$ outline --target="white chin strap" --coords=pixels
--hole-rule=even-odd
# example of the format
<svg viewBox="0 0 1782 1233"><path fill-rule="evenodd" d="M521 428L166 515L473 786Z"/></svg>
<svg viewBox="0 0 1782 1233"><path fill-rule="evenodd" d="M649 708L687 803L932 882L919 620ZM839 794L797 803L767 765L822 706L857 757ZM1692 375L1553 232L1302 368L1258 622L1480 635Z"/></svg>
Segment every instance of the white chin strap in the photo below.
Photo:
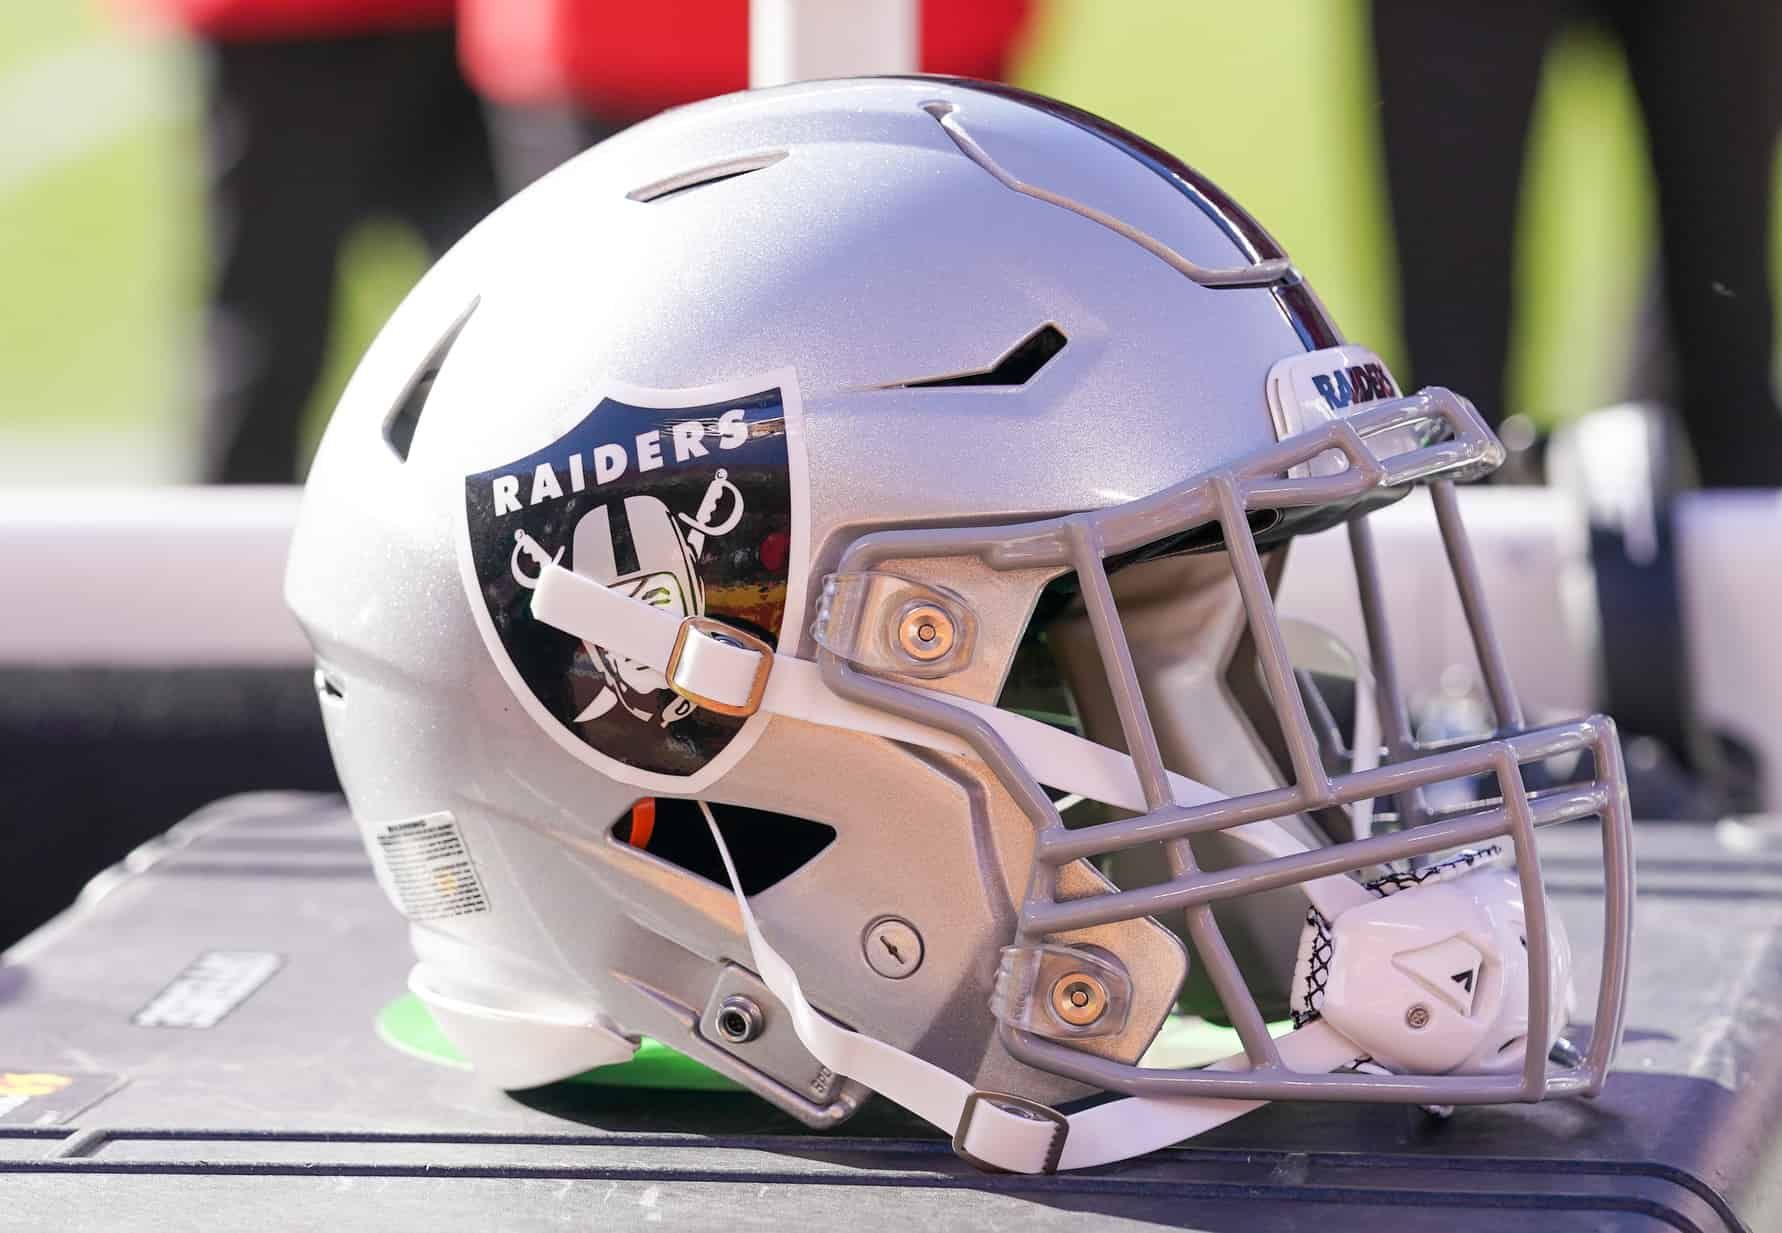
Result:
<svg viewBox="0 0 1782 1233"><path fill-rule="evenodd" d="M705 801L697 801L716 842L742 916L754 966L765 984L787 1009L799 1041L825 1067L860 1082L952 1136L955 1150L977 1165L1007 1172L1042 1173L1097 1166L1140 1156L1203 1133L1268 1103L1260 1100L1125 1097L1068 1116L1040 1104L1004 1094L982 1092L952 1073L883 1041L837 1025L811 1006L792 967L764 938L741 887L728 848ZM1278 1040L1279 1055L1290 1069L1327 1072L1356 1062L1360 1051L1350 1041L1319 1020ZM1245 1070L1249 1064L1242 1053L1213 1063L1210 1069Z"/></svg>
<svg viewBox="0 0 1782 1233"><path fill-rule="evenodd" d="M979 756L966 742L946 732L840 697L826 685L815 662L775 654L763 645L745 646L710 632L718 623L700 618L682 618L632 598L556 564L546 564L531 597L533 617L561 631L661 671L672 689L697 703L735 714L765 713L886 738L976 760ZM913 691L968 712L992 728L1036 779L1056 789L1137 813L1148 809L1131 757L1044 723L993 706L911 686ZM1277 823L1263 821L1230 828L1223 833L1249 846L1258 860L1303 852L1304 846ZM1328 918L1372 898L1355 880L1335 875L1302 883L1312 905ZM1227 799L1227 794L1185 776L1169 772L1174 803L1187 807Z"/></svg>
<svg viewBox="0 0 1782 1233"><path fill-rule="evenodd" d="M1212 1129L1267 1102L1205 1098L1124 1097L1069 1116L1015 1096L980 1092L964 1080L892 1045L837 1025L810 1005L792 968L764 939L740 886L730 854L705 802L700 802L736 894L755 969L788 1011L802 1045L822 1064L865 1085L953 1136L955 1149L981 1166L1024 1174L1089 1167L1139 1156ZM724 640L710 622L678 618L552 563L543 567L531 600L533 616L554 628L662 671L673 689L701 704L734 714L769 713L975 758L973 748L951 734L842 698L826 686L815 663ZM1055 788L1133 811L1147 808L1134 766L1124 754L1023 716L962 698L921 691L988 724L1037 778ZM1320 1020L1279 1040L1280 1057L1293 1069L1317 1073L1353 1064L1361 1050ZM1357 881L1334 875L1303 884L1313 906L1328 919L1373 898ZM1274 822L1256 822L1225 832L1251 845L1262 859L1302 851L1302 845ZM1224 799L1226 795L1187 777L1170 773L1176 804L1189 805ZM1213 1064L1216 1069L1247 1070L1247 1059L1241 1053Z"/></svg>

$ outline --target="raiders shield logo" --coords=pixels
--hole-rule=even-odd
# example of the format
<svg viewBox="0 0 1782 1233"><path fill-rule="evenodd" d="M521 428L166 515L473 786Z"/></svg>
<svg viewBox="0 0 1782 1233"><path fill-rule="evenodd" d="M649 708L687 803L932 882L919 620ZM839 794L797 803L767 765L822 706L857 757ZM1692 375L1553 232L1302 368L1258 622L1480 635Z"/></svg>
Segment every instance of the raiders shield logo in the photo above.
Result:
<svg viewBox="0 0 1782 1233"><path fill-rule="evenodd" d="M560 438L531 454L465 477L461 563L474 614L498 665L523 706L566 748L613 777L660 790L692 791L722 774L750 745L766 717L731 717L703 710L670 689L661 671L576 638L534 619L529 605L542 563L553 562L677 616L710 616L735 625L780 648L789 613L802 612L805 525L802 446L795 379L788 371L733 385L686 391L616 390Z"/></svg>

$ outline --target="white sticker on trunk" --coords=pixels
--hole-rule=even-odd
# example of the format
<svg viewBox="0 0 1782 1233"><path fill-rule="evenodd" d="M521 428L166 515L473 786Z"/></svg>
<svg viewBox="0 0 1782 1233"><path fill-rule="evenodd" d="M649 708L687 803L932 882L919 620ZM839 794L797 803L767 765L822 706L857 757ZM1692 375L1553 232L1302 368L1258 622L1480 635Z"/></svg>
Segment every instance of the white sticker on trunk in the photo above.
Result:
<svg viewBox="0 0 1782 1233"><path fill-rule="evenodd" d="M381 825L373 831L372 861L386 892L406 918L417 922L489 912L490 905L464 837L451 814L442 812L411 820Z"/></svg>
<svg viewBox="0 0 1782 1233"><path fill-rule="evenodd" d="M132 1021L136 1026L210 1029L246 1000L282 966L283 956L270 951L205 951L133 1016Z"/></svg>

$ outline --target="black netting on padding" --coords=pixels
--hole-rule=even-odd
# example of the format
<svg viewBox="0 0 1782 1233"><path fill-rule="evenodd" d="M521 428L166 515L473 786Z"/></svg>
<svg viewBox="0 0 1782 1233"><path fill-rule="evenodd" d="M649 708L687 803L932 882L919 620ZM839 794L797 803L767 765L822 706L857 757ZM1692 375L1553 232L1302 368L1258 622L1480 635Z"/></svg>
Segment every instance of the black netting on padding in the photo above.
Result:
<svg viewBox="0 0 1782 1233"><path fill-rule="evenodd" d="M1307 912L1306 936L1301 939L1302 961L1296 979L1303 980L1303 988L1299 990L1290 1014L1296 1030L1320 1018L1321 1006L1328 984L1333 954L1333 947L1330 922L1313 907Z"/></svg>
<svg viewBox="0 0 1782 1233"><path fill-rule="evenodd" d="M1496 860L1503 853L1500 845L1490 845L1480 849L1464 851L1448 859L1415 869L1395 869L1366 885L1376 896L1385 897L1427 882L1446 880Z"/></svg>

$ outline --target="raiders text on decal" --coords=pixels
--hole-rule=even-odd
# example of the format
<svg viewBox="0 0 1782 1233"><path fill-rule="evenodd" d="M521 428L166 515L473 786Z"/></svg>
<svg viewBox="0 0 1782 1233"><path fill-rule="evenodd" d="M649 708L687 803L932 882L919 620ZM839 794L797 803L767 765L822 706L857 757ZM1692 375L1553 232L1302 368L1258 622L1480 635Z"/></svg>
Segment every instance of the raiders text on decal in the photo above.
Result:
<svg viewBox="0 0 1782 1233"><path fill-rule="evenodd" d="M608 443L595 446L586 457L580 452L570 454L564 463L570 493L585 491L590 477L597 488L626 475L635 454L637 473L651 472L663 466L665 443L677 463L709 454L706 438L715 436L718 450L732 450L742 446L749 437L743 408L727 410L711 422L693 419L672 423L666 444L661 430L637 434L630 454L622 444ZM524 505L534 506L564 496L562 475L554 464L542 461L533 469ZM493 512L498 516L520 511L523 475L505 474L492 479ZM586 461L592 460L591 474Z"/></svg>
<svg viewBox="0 0 1782 1233"><path fill-rule="evenodd" d="M519 703L570 753L604 772L642 787L678 790L755 737L760 723L704 708L671 688L662 670L536 620L530 604L544 566L553 563L675 618L704 617L730 624L775 643L794 595L796 541L793 459L795 400L781 383L785 374L762 375L702 389L659 391L635 388L603 398L548 442L465 475L461 561L468 596L486 644Z"/></svg>
<svg viewBox="0 0 1782 1233"><path fill-rule="evenodd" d="M1351 405L1380 399L1397 397L1400 392L1382 363L1372 362L1338 369L1328 374L1315 375L1311 379L1319 394L1333 410L1340 410Z"/></svg>

